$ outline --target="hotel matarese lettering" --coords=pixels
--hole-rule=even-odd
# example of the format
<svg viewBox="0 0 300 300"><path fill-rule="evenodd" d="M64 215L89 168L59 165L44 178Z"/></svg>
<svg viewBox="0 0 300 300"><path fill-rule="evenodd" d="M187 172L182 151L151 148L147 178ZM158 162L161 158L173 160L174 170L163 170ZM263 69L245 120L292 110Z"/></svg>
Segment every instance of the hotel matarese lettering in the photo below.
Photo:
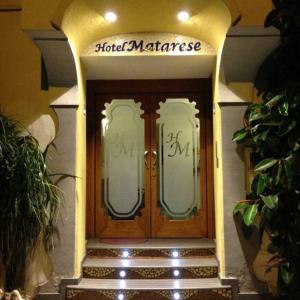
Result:
<svg viewBox="0 0 300 300"><path fill-rule="evenodd" d="M101 43L97 43L95 47L95 53L102 52L130 52L135 51L142 52L146 51L147 52L173 52L177 51L182 52L189 52L193 51L198 52L202 49L201 44L202 43L198 41L194 42L162 42L158 40L154 42L149 42L145 43L144 39L136 40L124 41L120 43L111 43L105 42Z"/></svg>

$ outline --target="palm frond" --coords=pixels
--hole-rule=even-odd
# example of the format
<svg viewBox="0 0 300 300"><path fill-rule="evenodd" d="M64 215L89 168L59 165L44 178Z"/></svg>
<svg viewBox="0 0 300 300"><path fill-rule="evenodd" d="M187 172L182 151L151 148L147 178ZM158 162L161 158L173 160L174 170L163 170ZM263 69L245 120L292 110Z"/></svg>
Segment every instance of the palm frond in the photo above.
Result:
<svg viewBox="0 0 300 300"><path fill-rule="evenodd" d="M55 226L62 197L62 193L52 181L51 176L45 162L45 156L41 151L37 140L24 129L19 123L12 120L0 113L0 224L0 253L2 253L2 263L6 269L6 285L7 289L19 288L23 286L25 270L25 263L27 258L32 252L41 234L43 235L45 249L50 250L59 238L58 230Z"/></svg>

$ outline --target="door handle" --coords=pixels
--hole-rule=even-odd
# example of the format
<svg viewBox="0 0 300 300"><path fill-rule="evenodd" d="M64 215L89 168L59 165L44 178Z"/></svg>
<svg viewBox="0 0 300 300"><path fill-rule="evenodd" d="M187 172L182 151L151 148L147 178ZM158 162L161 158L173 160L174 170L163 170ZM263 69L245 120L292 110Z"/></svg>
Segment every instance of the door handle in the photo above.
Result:
<svg viewBox="0 0 300 300"><path fill-rule="evenodd" d="M149 166L147 158L149 153L148 149L147 151L146 149L144 152L144 161L146 169L149 170Z"/></svg>
<svg viewBox="0 0 300 300"><path fill-rule="evenodd" d="M152 155L154 159L153 158L152 170L155 170L156 169L157 161L157 151L156 150L152 150Z"/></svg>

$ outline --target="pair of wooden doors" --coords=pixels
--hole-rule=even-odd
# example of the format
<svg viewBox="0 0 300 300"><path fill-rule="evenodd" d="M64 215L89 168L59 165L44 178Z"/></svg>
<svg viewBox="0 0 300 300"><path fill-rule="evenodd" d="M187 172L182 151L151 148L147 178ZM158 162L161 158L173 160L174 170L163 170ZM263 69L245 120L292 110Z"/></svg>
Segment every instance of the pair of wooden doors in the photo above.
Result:
<svg viewBox="0 0 300 300"><path fill-rule="evenodd" d="M134 81L88 81L87 120L88 127L87 134L88 147L87 152L87 237L124 238L173 238L212 237L214 233L213 202L212 131L210 88L210 80L139 80Z"/></svg>

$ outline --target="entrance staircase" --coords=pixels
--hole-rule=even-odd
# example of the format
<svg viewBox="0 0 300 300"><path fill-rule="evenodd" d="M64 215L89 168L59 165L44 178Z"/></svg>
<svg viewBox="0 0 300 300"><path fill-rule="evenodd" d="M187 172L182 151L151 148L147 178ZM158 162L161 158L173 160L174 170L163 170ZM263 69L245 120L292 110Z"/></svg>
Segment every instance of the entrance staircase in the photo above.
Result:
<svg viewBox="0 0 300 300"><path fill-rule="evenodd" d="M227 300L232 299L232 290L230 286L223 286L218 278L218 265L215 255L215 246L213 240L203 239L179 239L169 240L155 239L143 243L120 245L101 243L94 240L88 242L87 256L83 264L83 277L78 285L66 286L66 300L181 300Z"/></svg>

